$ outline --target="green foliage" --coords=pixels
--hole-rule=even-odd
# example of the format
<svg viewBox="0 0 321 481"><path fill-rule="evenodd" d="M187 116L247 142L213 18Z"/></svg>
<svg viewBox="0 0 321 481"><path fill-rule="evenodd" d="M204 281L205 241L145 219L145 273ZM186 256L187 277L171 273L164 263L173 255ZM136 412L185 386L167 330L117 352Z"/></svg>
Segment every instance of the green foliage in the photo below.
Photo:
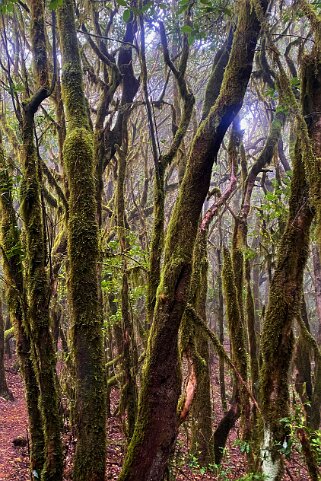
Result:
<svg viewBox="0 0 321 481"><path fill-rule="evenodd" d="M276 89L272 87L270 87L266 89L264 93L266 97L267 97L273 100L277 100L278 98L278 93Z"/></svg>
<svg viewBox="0 0 321 481"><path fill-rule="evenodd" d="M267 479L267 478L264 474L260 473L256 473L250 472L240 478L239 478L235 481L263 481Z"/></svg>
<svg viewBox="0 0 321 481"><path fill-rule="evenodd" d="M148 253L143 250L135 233L126 230L126 234L127 250L123 253L121 252L120 243L116 237L109 241L107 245L107 257L103 264L102 280L101 285L103 292L107 295L111 296L113 302L117 307L117 311L109 316L108 325L113 325L121 320L122 316L120 299L121 299L122 268L123 266L122 257L125 256L130 280L129 298L134 313L135 313L138 302L146 296L146 278L145 273L148 269Z"/></svg>
<svg viewBox="0 0 321 481"><path fill-rule="evenodd" d="M238 440L235 440L234 445L239 447L242 454L249 454L251 451L251 446L249 442L245 440L240 439L236 439Z"/></svg>
<svg viewBox="0 0 321 481"><path fill-rule="evenodd" d="M0 0L0 13L3 14L8 15L14 12L14 6L16 2L16 0Z"/></svg>
<svg viewBox="0 0 321 481"><path fill-rule="evenodd" d="M280 422L284 424L287 429L289 434L287 439L284 442L279 448L280 452L286 457L289 458L292 452L292 451L296 451L301 452L301 445L298 439L297 434L299 430L303 430L306 434L309 439L312 451L313 451L316 460L319 465L321 464L321 430L313 430L306 425L306 421L302 404L296 404L294 411L291 416L280 419Z"/></svg>
<svg viewBox="0 0 321 481"><path fill-rule="evenodd" d="M57 8L61 7L63 4L63 0L50 0L49 7L50 10L57 10Z"/></svg>
<svg viewBox="0 0 321 481"><path fill-rule="evenodd" d="M207 473L212 473L217 481L226 481L230 479L229 476L231 469L221 464L211 463L206 466L201 466L199 463L197 454L190 454L188 461L188 466L194 471L199 473L203 475Z"/></svg>
<svg viewBox="0 0 321 481"><path fill-rule="evenodd" d="M280 220L285 221L287 216L288 210L287 206L290 193L291 172L287 172L282 179L282 183L280 185L276 179L271 181L274 190L266 193L262 202L261 207L262 211L261 214L263 218L267 218L271 221L276 219Z"/></svg>

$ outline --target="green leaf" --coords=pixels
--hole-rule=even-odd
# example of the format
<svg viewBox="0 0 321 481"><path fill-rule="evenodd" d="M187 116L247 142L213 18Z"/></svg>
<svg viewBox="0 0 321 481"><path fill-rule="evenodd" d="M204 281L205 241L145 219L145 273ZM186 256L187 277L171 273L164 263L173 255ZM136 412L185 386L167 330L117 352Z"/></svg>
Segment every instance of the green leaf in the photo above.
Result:
<svg viewBox="0 0 321 481"><path fill-rule="evenodd" d="M57 8L61 7L63 4L63 0L50 0L49 7L50 10L57 10Z"/></svg>
<svg viewBox="0 0 321 481"><path fill-rule="evenodd" d="M116 0L117 4L121 6L127 7L127 2L124 0Z"/></svg>
<svg viewBox="0 0 321 481"><path fill-rule="evenodd" d="M131 15L131 11L129 9L125 9L127 10L124 10L123 15L123 20L127 23L129 22Z"/></svg>
<svg viewBox="0 0 321 481"><path fill-rule="evenodd" d="M143 13L147 11L153 4L152 2L148 2L141 8L141 12Z"/></svg>
<svg viewBox="0 0 321 481"><path fill-rule="evenodd" d="M188 25L184 25L181 29L182 32L185 33L189 34L193 31L192 27Z"/></svg>

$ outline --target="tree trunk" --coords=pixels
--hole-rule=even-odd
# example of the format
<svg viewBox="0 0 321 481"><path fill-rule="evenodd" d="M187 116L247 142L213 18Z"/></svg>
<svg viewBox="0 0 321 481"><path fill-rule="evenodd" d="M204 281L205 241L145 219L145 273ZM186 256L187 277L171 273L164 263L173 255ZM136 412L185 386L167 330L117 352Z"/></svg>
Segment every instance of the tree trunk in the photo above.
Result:
<svg viewBox="0 0 321 481"><path fill-rule="evenodd" d="M120 481L158 481L162 479L177 435L178 428L177 405L180 393L181 377L178 352L178 332L188 297L191 274L193 249L201 210L210 184L212 166L225 133L228 127L241 107L251 72L254 53L260 29L260 23L256 16L256 11L250 1L240 1L238 15L239 20L228 65L226 69L220 95L206 119L200 126L194 139L184 177L169 225L165 245L164 261L160 284L158 288L153 323L148 343L138 411L138 416L133 437L128 449L120 477ZM262 1L258 7L264 12L268 2Z"/></svg>
<svg viewBox="0 0 321 481"><path fill-rule="evenodd" d="M2 303L0 299L0 397L3 397L4 399L13 401L14 399L12 394L8 387L5 374L4 353L4 324L3 320Z"/></svg>
<svg viewBox="0 0 321 481"><path fill-rule="evenodd" d="M59 413L58 384L55 367L56 360L53 342L50 330L50 316L49 312L50 296L50 288L46 264L47 257L46 233L41 183L42 177L41 166L38 156L34 138L35 115L42 102L50 96L46 42L46 36L44 18L44 4L39 0L32 0L30 4L31 26L31 41L36 79L36 84L38 89L31 99L23 104L22 125L22 148L23 178L21 188L21 212L24 223L25 257L24 262L26 266L26 291L28 302L27 321L30 325L32 359L40 392L40 409L44 427L45 455L45 461L41 476L43 481L60 481L62 477L63 463L60 433L61 429L61 418Z"/></svg>
<svg viewBox="0 0 321 481"><path fill-rule="evenodd" d="M67 129L63 150L63 155L67 173L69 191L68 246L70 279L69 284L72 315L72 343L74 352L76 383L76 403L75 407L76 419L77 441L74 466L74 479L78 481L103 481L105 473L106 426L106 386L104 368L103 333L103 323L99 301L99 293L98 264L100 259L98 245L98 235L95 172L93 149L93 137L90 127L89 116L83 90L82 74L75 23L75 14L72 0L66 0L58 10L58 17L60 40L62 55L62 92L65 110Z"/></svg>
<svg viewBox="0 0 321 481"><path fill-rule="evenodd" d="M43 423L41 415L39 402L40 394L34 366L31 357L30 327L27 323L26 316L27 305L26 300L26 293L24 289L22 256L22 250L19 231L11 193L11 181L10 181L3 151L1 143L0 145L0 174L1 194L0 199L1 221L1 243L4 254L4 276L6 283L6 296L9 312L15 332L15 336L17 344L17 352L25 384L31 446L30 459L30 465L31 471L36 471L39 476L42 471L44 462L44 442Z"/></svg>
<svg viewBox="0 0 321 481"><path fill-rule="evenodd" d="M289 382L288 378L293 348L293 336L292 327L293 321L300 306L304 268L307 260L309 243L309 231L313 216L311 208L307 200L308 196L308 191L301 151L301 142L297 140L293 162L293 173L287 226L281 240L276 269L271 283L268 306L263 326L261 342L262 364L260 372L260 403L263 421L263 438L261 445L262 470L268 481L278 481L282 479L283 473L283 464L279 448L285 440L286 430L280 419L286 417L288 412L289 392Z"/></svg>

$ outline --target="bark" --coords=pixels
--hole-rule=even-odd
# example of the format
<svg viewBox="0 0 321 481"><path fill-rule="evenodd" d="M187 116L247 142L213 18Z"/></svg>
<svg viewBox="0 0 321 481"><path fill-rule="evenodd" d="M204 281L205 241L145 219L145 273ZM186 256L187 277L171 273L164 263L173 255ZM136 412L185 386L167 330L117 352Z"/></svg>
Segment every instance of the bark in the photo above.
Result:
<svg viewBox="0 0 321 481"><path fill-rule="evenodd" d="M224 345L224 303L222 289L222 279L221 275L222 267L222 263L221 248L217 250L217 265L219 270L217 279L218 285L218 303L217 318L219 333L219 339L222 345ZM220 390L221 400L223 411L226 411L226 401L225 378L225 372L223 359L219 358L219 370Z"/></svg>
<svg viewBox="0 0 321 481"><path fill-rule="evenodd" d="M63 155L67 173L69 190L68 253L70 278L69 282L72 323L72 343L74 354L76 382L76 402L75 406L77 438L73 477L78 481L100 481L104 479L105 472L106 422L106 393L104 369L103 324L99 300L99 291L98 266L99 261L98 236L95 171L93 150L94 146L86 102L83 90L82 73L76 32L74 7L71 0L67 0L58 10L58 18L60 41L62 56L62 92L65 109L67 130L63 150Z"/></svg>
<svg viewBox="0 0 321 481"><path fill-rule="evenodd" d="M297 318L301 331L301 335L304 340L310 347L314 354L315 363L314 376L314 382L312 388L310 418L309 427L313 430L318 431L320 426L321 406L321 352L318 344L314 337L310 333L302 317Z"/></svg>
<svg viewBox="0 0 321 481"><path fill-rule="evenodd" d="M235 425L236 422L239 418L241 413L239 400L235 398L235 394L233 394L232 402L229 409L219 423L215 431L214 436L214 457L216 465L221 463L228 437L231 430Z"/></svg>
<svg viewBox="0 0 321 481"><path fill-rule="evenodd" d="M26 320L27 312L26 294L23 277L22 250L16 214L13 205L11 190L11 183L2 147L0 143L0 175L1 193L0 200L1 222L1 245L4 261L4 276L6 284L6 298L10 317L14 327L17 351L25 385L30 437L30 465L31 471L35 471L40 475L44 462L44 442L43 423L41 415L39 402L40 394L34 366L31 357L30 327Z"/></svg>
<svg viewBox="0 0 321 481"><path fill-rule="evenodd" d="M251 72L254 53L260 30L260 24L251 1L241 1L239 5L238 24L228 65L226 69L220 95L205 121L201 123L193 141L184 177L169 225L165 244L164 261L154 312L154 320L151 330L147 350L135 431L126 456L120 477L121 481L133 481L139 479L143 481L154 481L162 479L177 435L178 426L177 405L180 393L181 377L178 352L178 332L188 297L191 274L193 250L201 209L209 188L212 166L225 133L228 127L241 107ZM258 7L265 11L268 2L262 1Z"/></svg>
<svg viewBox="0 0 321 481"><path fill-rule="evenodd" d="M224 294L226 306L226 312L228 323L230 337L231 351L231 358L243 380L247 382L249 369L247 357L246 334L241 313L241 307L239 303L240 293L236 286L234 264L231 259L229 251L226 247L224 250L223 279ZM236 379L236 384L233 395L233 402L239 403L239 410L235 410L235 415L240 412L242 419L243 434L246 440L249 436L249 431L250 409L248 395L243 386L239 386ZM223 451L225 446L221 446Z"/></svg>
<svg viewBox="0 0 321 481"><path fill-rule="evenodd" d="M14 399L12 394L8 387L6 379L5 371L4 348L5 345L4 340L4 323L3 319L2 304L0 300L0 397L4 398L4 399L13 401Z"/></svg>
<svg viewBox="0 0 321 481"><path fill-rule="evenodd" d="M318 321L318 330L317 337L320 345L321 343L321 268L320 255L319 250L317 245L313 245L312 248L313 273L314 277L315 298L316 300L316 309Z"/></svg>
<svg viewBox="0 0 321 481"><path fill-rule="evenodd" d="M313 216L308 200L308 187L306 182L304 166L302 161L301 142L297 140L293 162L293 173L289 206L289 215L287 225L280 244L277 263L270 289L268 306L263 325L261 344L262 365L260 372L260 404L262 412L263 426L263 439L261 443L262 470L269 481L278 481L282 479L283 473L282 458L279 449L286 437L286 430L284 426L279 420L287 416L289 400L288 378L293 348L293 334L292 329L293 321L300 308L304 267L308 256L309 236L309 231Z"/></svg>
<svg viewBox="0 0 321 481"><path fill-rule="evenodd" d="M126 236L125 201L124 193L125 185L127 150L127 139L124 138L128 136L123 135L123 144L123 149L119 151L118 160L117 203L117 223L118 233L122 256L122 264L121 307L122 317L122 347L123 361L122 363L124 375L122 390L122 403L127 410L127 436L130 441L133 434L137 411L137 395L135 375L136 375L137 364L136 343L134 334L133 323L130 311L129 296L129 284L126 255L126 251L128 248L128 240Z"/></svg>
<svg viewBox="0 0 321 481"><path fill-rule="evenodd" d="M27 321L30 325L32 359L40 392L40 407L44 430L44 443L45 461L41 475L42 481L58 481L62 479L63 460L60 434L61 428L61 418L59 412L59 402L57 388L57 377L55 369L56 360L53 342L50 330L50 316L49 312L50 292L49 280L46 266L47 256L46 235L44 221L44 209L41 186L42 173L34 138L35 115L43 100L50 96L52 90L49 86L48 67L44 18L44 4L38 0L33 0L30 4L31 26L31 42L36 79L37 91L30 100L24 103L22 117L22 151L23 177L21 189L21 212L24 223L25 242L26 288L28 302Z"/></svg>
<svg viewBox="0 0 321 481"><path fill-rule="evenodd" d="M311 349L309 344L301 333L301 334L297 342L296 349L295 364L297 368L297 373L295 381L295 386L303 405L306 415L306 420L308 427L311 422L311 403L313 390L311 366ZM302 294L301 311L299 315L310 333L310 329L305 300Z"/></svg>
<svg viewBox="0 0 321 481"><path fill-rule="evenodd" d="M186 312L183 318L182 325L181 343L182 349L193 368L190 371L190 378L195 378L195 386L189 397L187 390L183 408L184 414L184 420L191 406L192 421L191 440L191 452L198 460L201 466L206 466L213 462L212 425L212 415L210 381L210 365L208 339L200 326L197 326ZM194 250L193 263L193 271L191 281L189 302L204 321L206 319L207 277L208 266L207 253L207 230L200 230L197 237ZM189 409L184 408L189 402Z"/></svg>

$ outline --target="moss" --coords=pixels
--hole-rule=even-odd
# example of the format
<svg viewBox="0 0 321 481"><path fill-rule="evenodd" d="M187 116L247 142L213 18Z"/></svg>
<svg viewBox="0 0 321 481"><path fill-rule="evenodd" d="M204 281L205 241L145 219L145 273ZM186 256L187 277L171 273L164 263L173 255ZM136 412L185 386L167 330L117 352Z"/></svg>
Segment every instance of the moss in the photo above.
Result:
<svg viewBox="0 0 321 481"><path fill-rule="evenodd" d="M180 345L181 349L192 362L196 378L196 390L192 405L192 410L191 452L198 460L201 465L205 466L213 462L214 458L212 438L212 425L210 421L212 414L210 384L209 350L207 337L200 326L196 325L191 317L188 310L185 310L182 322L180 340ZM193 266L190 289L189 299L189 303L205 320L206 316L207 280L207 272L208 268L207 253L207 230L199 230L194 248L193 259ZM183 404L184 399L180 398L181 404Z"/></svg>
<svg viewBox="0 0 321 481"><path fill-rule="evenodd" d="M10 327L12 328L7 329L4 333L4 342L9 342L7 341L14 337L14 326Z"/></svg>
<svg viewBox="0 0 321 481"><path fill-rule="evenodd" d="M150 249L149 274L147 296L147 322L149 326L151 325L156 299L156 293L160 281L161 261L164 244L164 211L165 203L164 180L164 172L162 168L160 168L158 181L155 177L154 186L154 214L152 235Z"/></svg>
<svg viewBox="0 0 321 481"><path fill-rule="evenodd" d="M70 276L69 283L72 312L72 341L74 352L76 383L76 406L75 410L77 418L78 440L74 472L75 477L80 480L86 479L98 472L100 477L104 471L105 453L105 385L103 363L102 319L99 307L97 265L99 256L98 243L98 229L96 217L96 210L93 153L93 140L91 132L82 127L76 127L67 131L64 147L64 160L66 164L70 192L69 205L68 232L68 252L70 264Z"/></svg>
<svg viewBox="0 0 321 481"><path fill-rule="evenodd" d="M191 147L185 173L169 224L165 241L164 259L154 312L154 320L150 334L147 351L135 431L126 456L120 477L121 481L132 481L139 478L143 481L162 478L177 435L178 423L176 412L181 380L178 350L178 332L188 298L192 267L192 256L201 210L209 188L212 168L223 137L235 115L240 109L251 72L254 52L260 29L260 25L254 13L250 13L249 2L241 3L242 11L239 20L240 24L235 37L220 96L205 121L201 123ZM261 4L266 8L268 3L264 0Z"/></svg>
<svg viewBox="0 0 321 481"><path fill-rule="evenodd" d="M281 458L277 446L283 443L286 435L285 425L278 421L287 416L289 399L288 377L293 348L293 337L292 326L294 318L299 315L300 309L303 274L308 254L309 238L309 228L312 221L313 215L309 205L306 201L308 189L305 177L301 149L301 143L298 139L295 149L295 156L293 160L293 173L289 206L289 216L286 228L279 248L277 264L271 285L267 310L263 325L261 341L262 365L260 372L260 404L262 412L263 422L262 432L269 432L269 447L273 462ZM282 463L278 471L282 472Z"/></svg>
<svg viewBox="0 0 321 481"><path fill-rule="evenodd" d="M11 193L12 183L7 168L1 142L0 143L0 178L1 192L0 201L1 223L1 243L4 254L4 276L6 283L6 296L10 317L14 328L17 345L17 352L25 384L28 416L29 420L30 440L31 447L30 458L30 464L31 470L35 470L40 474L42 470L44 462L44 443L43 422L39 408L39 390L34 367L30 355L31 348L30 341L30 328L26 318L26 295L24 287L22 257L22 250L19 231Z"/></svg>
<svg viewBox="0 0 321 481"><path fill-rule="evenodd" d="M224 250L223 273L222 271L224 293L227 313L227 317L231 339L232 357L243 379L247 379L248 373L248 362L246 349L244 328L240 312L239 303L233 268L229 251L226 247Z"/></svg>
<svg viewBox="0 0 321 481"><path fill-rule="evenodd" d="M127 261L125 255L122 256L122 276L121 299L122 325L123 370L124 372L124 385L122 388L122 402L127 410L127 423L128 427L127 431L128 439L132 437L134 430L137 412L137 391L135 378L137 374L138 356L130 307L129 296L129 285ZM126 224L125 201L124 189L125 185L127 157L127 145L124 141L123 150L119 152L118 167L118 177L116 203L118 235L121 249L121 253L125 254L128 247ZM123 132L123 136L127 138L127 133Z"/></svg>
<svg viewBox="0 0 321 481"><path fill-rule="evenodd" d="M34 110L25 108L23 115L22 135L23 141L22 147L23 177L21 188L21 213L24 224L25 244L24 248L25 252L24 262L26 282L25 286L28 305L26 321L30 325L32 361L40 392L40 409L44 427L45 453L45 462L42 472L42 480L48 481L61 479L63 466L62 457L62 448L60 436L61 422L58 405L57 382L55 367L55 356L53 342L50 331L49 302L49 280L46 268L46 241L43 217L40 180L41 176L34 140Z"/></svg>
<svg viewBox="0 0 321 481"><path fill-rule="evenodd" d="M75 457L73 477L79 481L90 479L95 480L103 479L105 470L105 458L106 436L105 428L106 416L106 384L104 368L104 360L102 315L99 303L99 272L98 265L100 260L97 215L94 151L94 142L82 82L82 73L75 22L75 14L72 0L66 0L58 10L58 19L60 42L62 53L62 92L66 116L67 132L63 149L63 155L67 173L70 194L69 199L68 237L69 281L68 287L72 313L72 343L74 358L76 382L76 403L75 407L77 436L78 440Z"/></svg>

